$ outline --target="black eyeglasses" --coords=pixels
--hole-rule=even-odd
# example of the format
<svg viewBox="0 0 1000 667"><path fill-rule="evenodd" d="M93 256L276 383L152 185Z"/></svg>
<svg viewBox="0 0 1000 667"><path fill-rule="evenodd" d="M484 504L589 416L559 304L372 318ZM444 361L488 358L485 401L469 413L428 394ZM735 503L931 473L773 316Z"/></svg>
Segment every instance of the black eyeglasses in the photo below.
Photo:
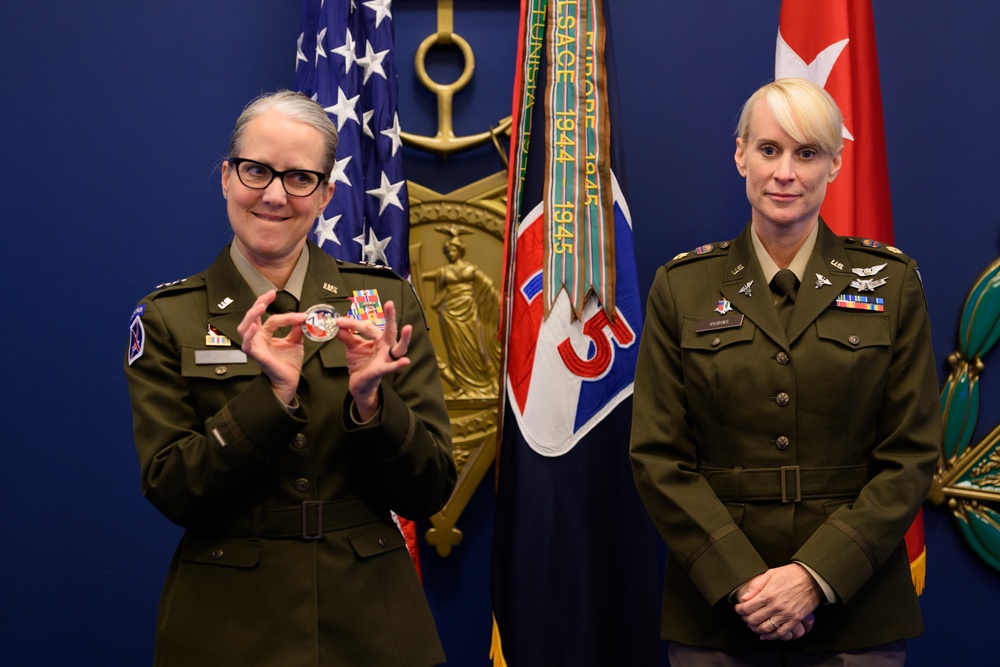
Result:
<svg viewBox="0 0 1000 667"><path fill-rule="evenodd" d="M245 158L231 157L227 159L235 168L238 178L243 185L249 188L262 190L267 188L275 178L279 178L286 193L291 196L300 197L306 197L314 193L322 183L328 180L328 175L322 172L300 169L277 171L267 164Z"/></svg>

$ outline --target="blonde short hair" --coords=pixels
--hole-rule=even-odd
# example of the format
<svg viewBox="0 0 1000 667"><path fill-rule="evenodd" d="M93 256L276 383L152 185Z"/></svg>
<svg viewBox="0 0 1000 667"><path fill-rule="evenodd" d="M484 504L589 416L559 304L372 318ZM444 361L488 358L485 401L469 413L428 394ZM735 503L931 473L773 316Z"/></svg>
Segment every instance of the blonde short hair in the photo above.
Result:
<svg viewBox="0 0 1000 667"><path fill-rule="evenodd" d="M736 133L745 144L748 140L749 130L753 111L758 101L765 101L779 127L795 140L801 143L815 143L821 150L836 155L843 147L843 117L833 98L821 87L808 80L796 78L783 78L762 86L743 105Z"/></svg>

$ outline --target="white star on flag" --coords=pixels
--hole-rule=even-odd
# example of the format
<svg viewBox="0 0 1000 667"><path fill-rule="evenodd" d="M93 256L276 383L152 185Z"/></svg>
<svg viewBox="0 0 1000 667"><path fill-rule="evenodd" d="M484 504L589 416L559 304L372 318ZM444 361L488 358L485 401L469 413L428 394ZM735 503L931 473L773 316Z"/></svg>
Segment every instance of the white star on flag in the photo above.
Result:
<svg viewBox="0 0 1000 667"><path fill-rule="evenodd" d="M319 58L322 57L328 57L322 43L327 31L327 28L323 28L322 30L317 33L316 52L316 66L318 66Z"/></svg>
<svg viewBox="0 0 1000 667"><path fill-rule="evenodd" d="M321 213L317 220L315 232L317 246L323 247L326 241L331 241L338 245L342 245L335 233L335 227L343 215L336 215L328 219Z"/></svg>
<svg viewBox="0 0 1000 667"><path fill-rule="evenodd" d="M371 129L370 124L376 111L373 109L363 112L362 120L362 130L364 135L374 140L374 135Z"/></svg>
<svg viewBox="0 0 1000 667"><path fill-rule="evenodd" d="M364 67L365 72L363 80L363 85L368 83L369 79L373 73L378 74L383 78L387 78L385 72L382 66L382 61L390 51L384 50L379 52L375 52L370 42L366 42L365 55L357 60L358 65Z"/></svg>
<svg viewBox="0 0 1000 667"><path fill-rule="evenodd" d="M295 67L296 71L298 70L299 62L308 62L308 59L306 58L302 49L302 45L304 38L304 33L300 33L297 42L296 60Z"/></svg>
<svg viewBox="0 0 1000 667"><path fill-rule="evenodd" d="M349 73L353 64L357 61L355 50L355 43L350 31L350 29L346 29L345 42L343 45L331 50L331 52L343 57L345 62L345 72Z"/></svg>
<svg viewBox="0 0 1000 667"><path fill-rule="evenodd" d="M392 19L391 8L392 0L371 0L371 1L363 3L365 7L369 8L375 12L376 28L378 28L385 17Z"/></svg>
<svg viewBox="0 0 1000 667"><path fill-rule="evenodd" d="M334 184L340 182L345 184L349 187L353 187L346 173L346 168L352 159L353 155L348 155L347 157L336 161L333 169L330 175L330 182Z"/></svg>
<svg viewBox="0 0 1000 667"><path fill-rule="evenodd" d="M336 104L325 108L325 112L337 116L337 125L338 131L342 129L346 121L350 119L358 122L358 117L355 108L360 97L360 94L348 99L342 88L338 88L338 100Z"/></svg>
<svg viewBox="0 0 1000 667"><path fill-rule="evenodd" d="M398 194L405 182L390 183L384 170L381 174L381 183L379 188L366 190L367 194L377 197L380 201L379 214L381 215L389 204L397 207L402 210L403 206L398 197Z"/></svg>
<svg viewBox="0 0 1000 667"><path fill-rule="evenodd" d="M849 42L849 39L840 40L828 46L820 52L812 62L807 64L784 40L779 29L777 38L775 68L775 78L801 78L806 79L824 88L828 78L839 57ZM854 141L854 138L845 126L843 130L843 137Z"/></svg>
<svg viewBox="0 0 1000 667"><path fill-rule="evenodd" d="M392 142L391 155L395 156L398 149L402 146L401 133L398 117L398 112L394 116L394 121L392 126L380 133L383 135L389 137Z"/></svg>
<svg viewBox="0 0 1000 667"><path fill-rule="evenodd" d="M364 231L352 240L362 245L363 261L370 264L379 264L388 265L388 261L385 253L385 249L393 238L390 236L380 241L376 236L374 230L369 229L367 244L364 240Z"/></svg>

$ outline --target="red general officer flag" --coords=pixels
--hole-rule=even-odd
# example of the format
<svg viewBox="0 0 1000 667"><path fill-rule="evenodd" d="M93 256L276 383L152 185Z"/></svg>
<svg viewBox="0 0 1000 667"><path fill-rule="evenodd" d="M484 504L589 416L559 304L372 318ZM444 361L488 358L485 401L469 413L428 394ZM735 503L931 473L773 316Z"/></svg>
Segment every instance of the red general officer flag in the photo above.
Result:
<svg viewBox="0 0 1000 667"><path fill-rule="evenodd" d="M843 166L837 179L829 188L821 212L824 220L839 234L875 239L887 243L893 243L892 216L876 46L871 3L858 0L782 0L776 53L775 78L795 77L808 79L824 87L836 101L844 116L844 140Z"/></svg>
<svg viewBox="0 0 1000 667"><path fill-rule="evenodd" d="M836 180L829 188L821 210L824 220L839 234L873 239L886 243L893 243L893 228L879 75L872 5L861 0L782 0L776 51L775 78L796 77L807 79L824 87L836 101L844 116L844 139L843 166ZM922 509L906 535L906 543L915 587L919 595L923 590L926 559Z"/></svg>

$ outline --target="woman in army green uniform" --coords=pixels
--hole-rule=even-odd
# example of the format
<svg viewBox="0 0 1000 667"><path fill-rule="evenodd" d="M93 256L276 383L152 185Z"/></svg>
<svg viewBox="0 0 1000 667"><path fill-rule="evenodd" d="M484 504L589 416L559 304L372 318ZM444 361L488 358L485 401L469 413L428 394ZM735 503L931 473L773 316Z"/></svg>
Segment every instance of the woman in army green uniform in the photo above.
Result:
<svg viewBox="0 0 1000 667"><path fill-rule="evenodd" d="M168 518L186 529L167 575L157 619L156 666L433 665L445 660L414 566L390 511L414 520L430 516L445 504L457 478L450 451L450 424L423 313L408 283L389 270L338 262L306 239L313 223L331 198L337 133L321 107L299 93L281 92L252 101L236 123L228 159L222 165L222 189L235 239L204 272L160 289L143 299L133 314L126 366L144 495ZM352 294L372 290L384 307L384 330L371 322L340 316L335 340L315 341L303 335L304 310L317 303L348 313Z"/></svg>
<svg viewBox="0 0 1000 667"><path fill-rule="evenodd" d="M919 606L911 580L903 537L925 497L939 451L941 421L928 315L916 263L896 249L873 241L836 236L818 216L827 188L841 168L842 118L830 95L807 80L783 79L762 87L745 104L737 133L735 163L746 184L752 219L735 240L704 245L660 267L651 290L636 375L631 455L638 489L669 550L665 578L662 629L674 665L899 665L905 659L905 640L922 632Z"/></svg>

